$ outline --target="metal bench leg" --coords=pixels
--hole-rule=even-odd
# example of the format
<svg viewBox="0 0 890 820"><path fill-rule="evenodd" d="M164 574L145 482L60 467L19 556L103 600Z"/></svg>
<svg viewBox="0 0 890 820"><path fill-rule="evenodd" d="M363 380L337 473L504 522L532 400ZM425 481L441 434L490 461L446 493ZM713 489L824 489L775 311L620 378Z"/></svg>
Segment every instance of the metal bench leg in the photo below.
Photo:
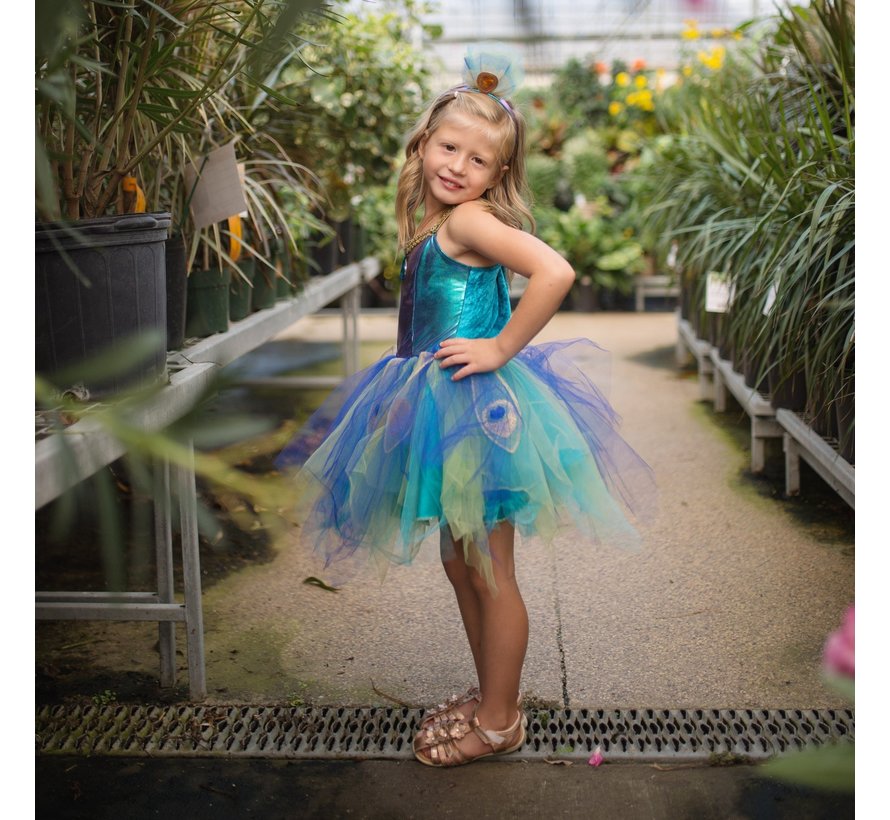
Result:
<svg viewBox="0 0 890 820"><path fill-rule="evenodd" d="M636 312L644 312L645 308L645 296L643 287L639 285L635 289L635 308Z"/></svg>
<svg viewBox="0 0 890 820"><path fill-rule="evenodd" d="M785 471L786 495L791 496L795 496L799 494L800 490L800 451L797 443L791 435L785 433L783 437L783 447L785 455Z"/></svg>
<svg viewBox="0 0 890 820"><path fill-rule="evenodd" d="M358 321L360 309L360 287L356 287L344 294L342 301L342 307L344 339L344 359L345 375L350 376L359 370L359 352Z"/></svg>
<svg viewBox="0 0 890 820"><path fill-rule="evenodd" d="M154 525L158 600L162 603L175 603L172 552L171 503L170 496L169 464L165 461L157 461L154 465ZM159 625L160 673L160 687L171 687L175 685L176 675L176 649L175 623L170 621L161 621Z"/></svg>
<svg viewBox="0 0 890 820"><path fill-rule="evenodd" d="M698 360L699 388L700 400L713 400L714 396L714 367L707 354L701 354Z"/></svg>
<svg viewBox="0 0 890 820"><path fill-rule="evenodd" d="M714 368L713 373L712 380L714 407L714 412L722 413L726 411L727 407L727 389L722 374L719 369Z"/></svg>
<svg viewBox="0 0 890 820"><path fill-rule="evenodd" d="M197 504L194 467L176 467L175 469L177 490L180 508L184 592L186 617L185 621L190 695L193 700L203 700L207 695L205 669L203 623L197 517Z"/></svg>

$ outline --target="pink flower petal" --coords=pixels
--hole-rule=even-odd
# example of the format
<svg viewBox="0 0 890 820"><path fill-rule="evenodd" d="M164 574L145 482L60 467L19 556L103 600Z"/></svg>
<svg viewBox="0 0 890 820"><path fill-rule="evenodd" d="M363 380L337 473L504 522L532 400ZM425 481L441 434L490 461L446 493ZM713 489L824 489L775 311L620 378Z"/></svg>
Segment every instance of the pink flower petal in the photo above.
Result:
<svg viewBox="0 0 890 820"><path fill-rule="evenodd" d="M843 624L829 635L823 648L823 662L827 671L844 677L855 678L855 615L854 606L850 606L845 613Z"/></svg>
<svg viewBox="0 0 890 820"><path fill-rule="evenodd" d="M591 765L595 767L599 767L603 763L604 757L600 746L597 746L593 754L588 761L589 765Z"/></svg>

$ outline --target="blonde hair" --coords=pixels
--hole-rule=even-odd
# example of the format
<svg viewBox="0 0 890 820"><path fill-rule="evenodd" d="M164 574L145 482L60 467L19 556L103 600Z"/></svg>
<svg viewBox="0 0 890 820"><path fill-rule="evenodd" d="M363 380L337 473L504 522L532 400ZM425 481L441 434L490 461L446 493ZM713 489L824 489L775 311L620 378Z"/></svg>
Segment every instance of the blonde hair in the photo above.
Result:
<svg viewBox="0 0 890 820"><path fill-rule="evenodd" d="M481 198L491 213L506 224L521 229L526 222L533 231L535 222L528 204L529 197L525 163L526 141L526 127L522 114L511 107L512 115L499 101L484 93L462 87L444 92L429 106L408 135L405 151L406 159L399 175L396 197L396 214L400 247L405 247L416 232L415 216L425 197L426 189L419 149L424 138L432 134L450 114L459 113L482 119L487 124L486 133L498 149L498 166L507 166L494 186L486 191Z"/></svg>

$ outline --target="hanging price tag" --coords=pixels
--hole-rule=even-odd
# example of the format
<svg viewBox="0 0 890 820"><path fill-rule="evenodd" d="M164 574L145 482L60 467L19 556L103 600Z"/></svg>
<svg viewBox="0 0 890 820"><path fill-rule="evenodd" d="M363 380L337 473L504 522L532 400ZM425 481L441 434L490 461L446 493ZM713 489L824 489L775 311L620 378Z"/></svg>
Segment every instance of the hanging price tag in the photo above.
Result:
<svg viewBox="0 0 890 820"><path fill-rule="evenodd" d="M707 312L716 313L726 313L731 302L731 288L728 274L717 272L711 272L707 274L706 287L706 301L705 308Z"/></svg>
<svg viewBox="0 0 890 820"><path fill-rule="evenodd" d="M243 184L238 172L234 145L234 141L211 152L196 165L186 165L185 172L187 190L191 192L190 207L195 227L202 228L246 211L247 205L243 190Z"/></svg>

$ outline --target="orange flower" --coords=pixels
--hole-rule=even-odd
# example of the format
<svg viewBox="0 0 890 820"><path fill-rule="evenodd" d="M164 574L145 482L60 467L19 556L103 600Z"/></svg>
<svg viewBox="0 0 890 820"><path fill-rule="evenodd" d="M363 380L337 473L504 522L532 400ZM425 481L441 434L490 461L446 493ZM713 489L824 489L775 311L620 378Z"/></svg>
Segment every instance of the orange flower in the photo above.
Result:
<svg viewBox="0 0 890 820"><path fill-rule="evenodd" d="M643 58L639 58L634 60L631 66L632 71L636 72L644 70L646 67L646 62Z"/></svg>
<svg viewBox="0 0 890 820"><path fill-rule="evenodd" d="M597 61L594 66L596 73L600 74L604 74L608 73L608 68L607 64L603 61Z"/></svg>

